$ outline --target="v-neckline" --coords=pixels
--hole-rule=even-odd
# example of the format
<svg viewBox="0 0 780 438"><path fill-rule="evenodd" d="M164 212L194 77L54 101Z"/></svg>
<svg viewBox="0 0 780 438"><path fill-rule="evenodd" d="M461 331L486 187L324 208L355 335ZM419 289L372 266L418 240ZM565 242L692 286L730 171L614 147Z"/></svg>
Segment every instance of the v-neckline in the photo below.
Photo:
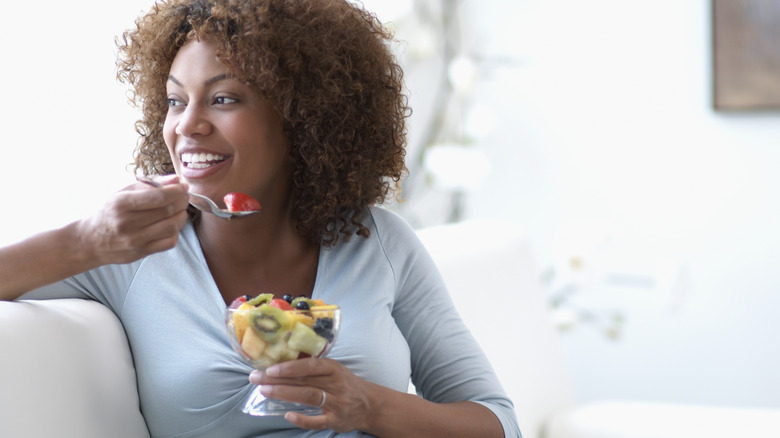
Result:
<svg viewBox="0 0 780 438"><path fill-rule="evenodd" d="M210 281L210 289L212 297L216 298L217 302L221 302L226 307L231 304L226 302L209 267L199 239L192 222L188 221L186 227L186 231L195 242L197 249L197 257L200 264L205 271ZM321 276L324 271L323 266L326 258L324 249L321 245L318 250L318 259L314 284L311 294L312 299L319 297L319 292L321 280Z"/></svg>

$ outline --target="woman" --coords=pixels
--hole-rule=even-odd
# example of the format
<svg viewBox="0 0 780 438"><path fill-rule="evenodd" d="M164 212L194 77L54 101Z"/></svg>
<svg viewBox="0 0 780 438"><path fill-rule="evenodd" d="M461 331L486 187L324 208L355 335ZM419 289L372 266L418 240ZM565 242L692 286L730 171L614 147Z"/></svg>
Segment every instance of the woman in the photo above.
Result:
<svg viewBox="0 0 780 438"><path fill-rule="evenodd" d="M131 84L144 115L138 126L141 139L136 154L136 168L164 185L157 189L138 183L118 193L96 215L0 250L1 298L83 297L98 300L111 308L122 321L130 341L137 372L142 411L153 436L321 436L342 432L350 436L520 436L512 408L483 354L458 317L435 266L409 227L397 216L374 206L387 199L403 174L406 108L401 73L387 46L391 37L374 17L344 0L175 0L157 3L120 42L119 78ZM342 330L328 359L302 359L272 366L263 373L251 370L230 347L224 325L224 307L237 296L264 292L310 296L343 308ZM228 220L187 208L187 190L218 199L232 190L246 193L263 203L260 214ZM289 413L283 418L249 416L240 411L246 396L259 383L266 396L323 407L323 415L307 416ZM406 393L410 376L422 397Z"/></svg>

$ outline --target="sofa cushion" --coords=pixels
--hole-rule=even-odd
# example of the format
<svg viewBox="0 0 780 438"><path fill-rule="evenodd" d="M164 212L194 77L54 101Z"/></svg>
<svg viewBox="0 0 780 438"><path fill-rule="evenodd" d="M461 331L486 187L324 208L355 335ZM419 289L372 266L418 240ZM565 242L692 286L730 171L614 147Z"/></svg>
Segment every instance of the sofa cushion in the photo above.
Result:
<svg viewBox="0 0 780 438"><path fill-rule="evenodd" d="M0 437L148 437L149 433L140 412L135 373L125 333L116 316L104 306L96 302L74 299L58 299L39 301L0 302L0 405Z"/></svg>
<svg viewBox="0 0 780 438"><path fill-rule="evenodd" d="M773 438L780 436L780 409L759 409L677 404L653 402L613 401L600 401L581 405L559 413L551 417L546 428L545 438L730 438L734 437Z"/></svg>

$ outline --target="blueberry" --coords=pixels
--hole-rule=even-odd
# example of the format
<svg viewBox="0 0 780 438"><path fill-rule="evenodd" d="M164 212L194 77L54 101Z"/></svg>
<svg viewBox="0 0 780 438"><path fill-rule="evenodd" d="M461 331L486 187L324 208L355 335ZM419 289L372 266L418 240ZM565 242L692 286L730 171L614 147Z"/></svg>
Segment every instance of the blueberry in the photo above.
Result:
<svg viewBox="0 0 780 438"><path fill-rule="evenodd" d="M283 299L289 303L292 303L293 299L293 298L292 294L285 294L283 297Z"/></svg>
<svg viewBox="0 0 780 438"><path fill-rule="evenodd" d="M297 302L295 309L300 310L310 310L310 307L308 302L304 300L301 300Z"/></svg>
<svg viewBox="0 0 780 438"><path fill-rule="evenodd" d="M330 341L334 338L333 329L334 323L332 318L329 318L320 318L316 320L313 329L318 335Z"/></svg>

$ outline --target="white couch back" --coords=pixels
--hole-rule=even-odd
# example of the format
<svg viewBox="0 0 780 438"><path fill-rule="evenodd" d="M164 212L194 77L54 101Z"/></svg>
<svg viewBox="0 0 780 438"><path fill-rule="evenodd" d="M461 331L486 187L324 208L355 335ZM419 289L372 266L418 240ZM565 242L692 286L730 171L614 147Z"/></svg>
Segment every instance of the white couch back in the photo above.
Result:
<svg viewBox="0 0 780 438"><path fill-rule="evenodd" d="M471 221L419 230L418 234L438 266L462 317L485 351L514 404L524 438L538 438L544 421L552 413L569 406L573 400L568 374L548 314L548 308L530 252L520 227L509 223L489 221Z"/></svg>

